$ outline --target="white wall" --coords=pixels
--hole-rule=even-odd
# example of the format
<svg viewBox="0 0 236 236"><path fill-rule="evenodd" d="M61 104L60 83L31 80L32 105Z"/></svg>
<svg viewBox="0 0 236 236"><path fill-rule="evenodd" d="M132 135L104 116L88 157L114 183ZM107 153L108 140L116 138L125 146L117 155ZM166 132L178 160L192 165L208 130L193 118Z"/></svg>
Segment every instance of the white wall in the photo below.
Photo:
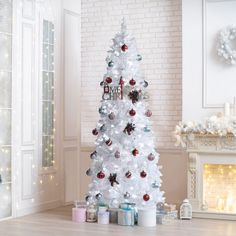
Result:
<svg viewBox="0 0 236 236"><path fill-rule="evenodd" d="M216 51L216 43L218 31L230 25L235 25L236 20L236 16L235 12L236 8L236 1L218 0L183 0L182 6L183 14L183 102L182 111L184 120L197 120L218 112L223 112L223 104L226 102L233 102L233 97L236 96L236 82L235 78L236 72L236 67L234 66L227 65L218 58Z"/></svg>

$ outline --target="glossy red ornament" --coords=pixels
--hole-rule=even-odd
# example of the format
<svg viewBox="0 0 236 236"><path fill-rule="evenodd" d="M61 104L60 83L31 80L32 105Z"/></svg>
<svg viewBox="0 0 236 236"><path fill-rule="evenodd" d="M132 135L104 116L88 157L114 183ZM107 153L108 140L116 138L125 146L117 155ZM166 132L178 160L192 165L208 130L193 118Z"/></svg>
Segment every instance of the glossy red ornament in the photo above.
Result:
<svg viewBox="0 0 236 236"><path fill-rule="evenodd" d="M132 78L129 82L130 85L133 86L136 84L136 81Z"/></svg>
<svg viewBox="0 0 236 236"><path fill-rule="evenodd" d="M111 146L112 144L112 142L110 138L105 142L107 145L107 146Z"/></svg>
<svg viewBox="0 0 236 236"><path fill-rule="evenodd" d="M131 116L135 116L136 112L134 109L131 109L129 112L130 117Z"/></svg>
<svg viewBox="0 0 236 236"><path fill-rule="evenodd" d="M111 77L107 77L106 80L107 83L111 83L112 82L112 78Z"/></svg>
<svg viewBox="0 0 236 236"><path fill-rule="evenodd" d="M92 130L92 134L94 135L98 135L98 130L96 128Z"/></svg>
<svg viewBox="0 0 236 236"><path fill-rule="evenodd" d="M127 178L131 178L132 174L130 171L127 171L125 174L125 175Z"/></svg>
<svg viewBox="0 0 236 236"><path fill-rule="evenodd" d="M127 49L128 51L128 46L125 44L121 46L121 49L124 53Z"/></svg>
<svg viewBox="0 0 236 236"><path fill-rule="evenodd" d="M147 110L145 114L147 117L151 117L152 115L152 114L151 110Z"/></svg>
<svg viewBox="0 0 236 236"><path fill-rule="evenodd" d="M137 156L139 153L139 151L135 148L132 152L133 156Z"/></svg>
<svg viewBox="0 0 236 236"><path fill-rule="evenodd" d="M97 174L97 178L102 179L105 177L105 173L101 171Z"/></svg>
<svg viewBox="0 0 236 236"><path fill-rule="evenodd" d="M140 174L141 177L144 178L147 176L147 173L143 170Z"/></svg>
<svg viewBox="0 0 236 236"><path fill-rule="evenodd" d="M143 200L146 201L147 201L151 198L150 197L148 194L144 194L143 196Z"/></svg>

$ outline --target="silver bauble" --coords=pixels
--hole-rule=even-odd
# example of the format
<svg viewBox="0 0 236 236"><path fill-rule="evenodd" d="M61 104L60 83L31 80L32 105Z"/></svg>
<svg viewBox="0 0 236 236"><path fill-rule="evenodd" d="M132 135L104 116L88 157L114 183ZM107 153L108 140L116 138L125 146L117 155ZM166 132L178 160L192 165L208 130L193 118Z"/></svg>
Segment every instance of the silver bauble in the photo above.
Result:
<svg viewBox="0 0 236 236"><path fill-rule="evenodd" d="M126 199L129 199L131 196L129 192L126 192L124 195L125 200Z"/></svg>
<svg viewBox="0 0 236 236"><path fill-rule="evenodd" d="M158 182L156 181L154 182L153 182L151 186L153 187L151 188L159 188L160 187Z"/></svg>
<svg viewBox="0 0 236 236"><path fill-rule="evenodd" d="M101 133L102 132L105 132L107 130L105 124L103 124L100 128Z"/></svg>
<svg viewBox="0 0 236 236"><path fill-rule="evenodd" d="M149 161L153 161L155 159L155 155L151 153L150 153L147 158L148 158Z"/></svg>
<svg viewBox="0 0 236 236"><path fill-rule="evenodd" d="M97 193L99 194L95 194L97 195L95 196L97 200L100 200L102 198L102 194L101 193Z"/></svg>
<svg viewBox="0 0 236 236"><path fill-rule="evenodd" d="M114 155L116 159L117 157L117 159L120 158L120 152L117 150Z"/></svg>
<svg viewBox="0 0 236 236"><path fill-rule="evenodd" d="M88 176L92 176L92 170L89 168L86 172L87 177Z"/></svg>
<svg viewBox="0 0 236 236"><path fill-rule="evenodd" d="M94 152L90 154L90 157L92 160L96 158L97 156L97 152L95 150Z"/></svg>

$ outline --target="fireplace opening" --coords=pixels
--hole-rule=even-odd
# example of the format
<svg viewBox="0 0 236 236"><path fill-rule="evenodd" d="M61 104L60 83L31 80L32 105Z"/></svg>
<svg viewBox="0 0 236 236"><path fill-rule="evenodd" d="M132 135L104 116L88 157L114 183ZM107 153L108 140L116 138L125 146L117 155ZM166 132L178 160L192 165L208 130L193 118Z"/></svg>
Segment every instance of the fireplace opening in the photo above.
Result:
<svg viewBox="0 0 236 236"><path fill-rule="evenodd" d="M233 214L236 213L236 165L226 164L204 164L203 169L203 199L206 211L213 212L229 213Z"/></svg>

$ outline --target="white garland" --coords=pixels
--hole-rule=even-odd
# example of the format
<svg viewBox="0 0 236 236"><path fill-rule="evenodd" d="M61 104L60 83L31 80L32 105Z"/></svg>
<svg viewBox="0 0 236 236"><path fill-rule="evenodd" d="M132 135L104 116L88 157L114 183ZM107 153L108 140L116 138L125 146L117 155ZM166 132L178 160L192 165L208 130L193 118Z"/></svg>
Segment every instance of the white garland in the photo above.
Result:
<svg viewBox="0 0 236 236"><path fill-rule="evenodd" d="M234 65L236 64L236 48L232 48L231 41L236 40L236 27L229 26L221 31L220 31L217 44L217 52L220 57L229 64Z"/></svg>
<svg viewBox="0 0 236 236"><path fill-rule="evenodd" d="M196 122L197 121L178 122L180 123L176 126L174 134L177 141L176 142L176 146L182 145L184 148L186 145L186 141L189 140L193 140L195 135L207 135L222 136L226 136L231 135L236 136L236 117L210 116L212 117L208 118L204 121Z"/></svg>

